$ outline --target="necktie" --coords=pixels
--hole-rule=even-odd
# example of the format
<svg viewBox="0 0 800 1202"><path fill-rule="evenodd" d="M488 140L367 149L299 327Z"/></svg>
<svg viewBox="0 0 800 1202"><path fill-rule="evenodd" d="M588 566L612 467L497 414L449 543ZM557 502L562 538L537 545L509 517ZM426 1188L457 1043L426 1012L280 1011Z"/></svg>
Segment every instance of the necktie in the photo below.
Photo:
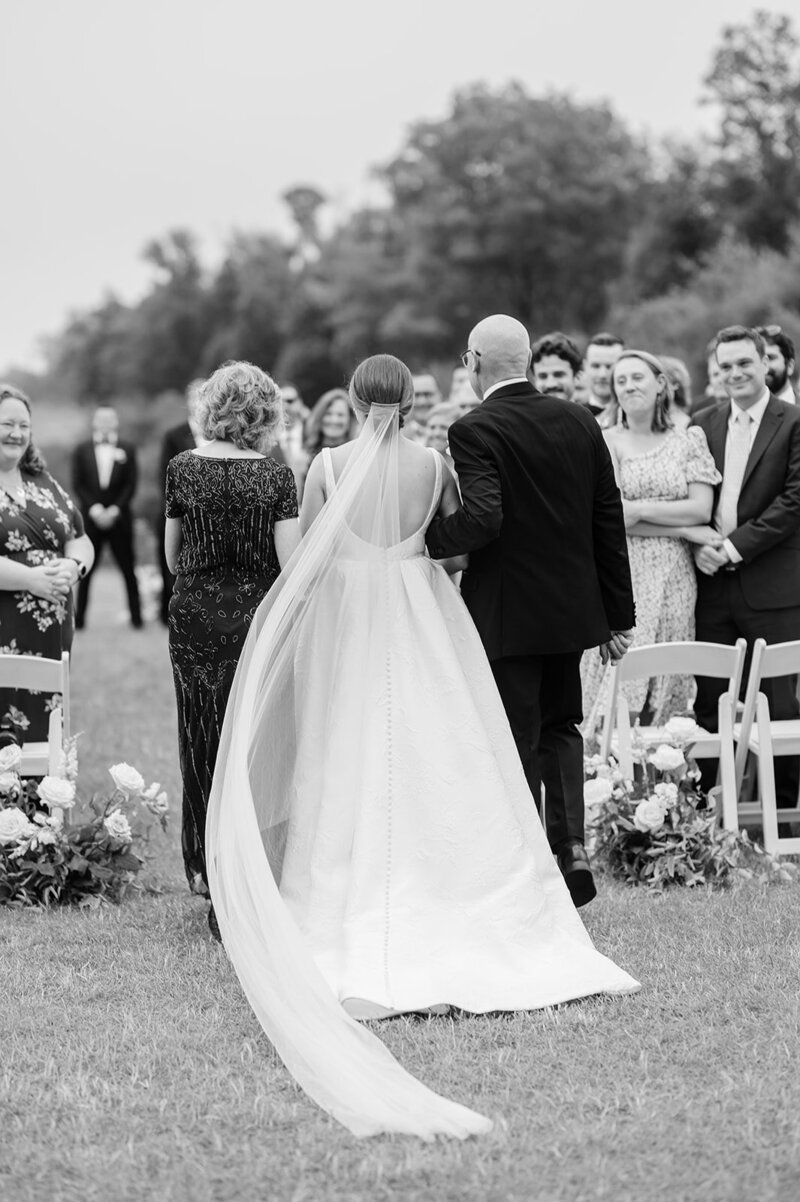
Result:
<svg viewBox="0 0 800 1202"><path fill-rule="evenodd" d="M723 537L727 537L738 525L738 502L750 449L750 430L752 419L747 412L738 412L728 433L723 477L718 510L718 526Z"/></svg>

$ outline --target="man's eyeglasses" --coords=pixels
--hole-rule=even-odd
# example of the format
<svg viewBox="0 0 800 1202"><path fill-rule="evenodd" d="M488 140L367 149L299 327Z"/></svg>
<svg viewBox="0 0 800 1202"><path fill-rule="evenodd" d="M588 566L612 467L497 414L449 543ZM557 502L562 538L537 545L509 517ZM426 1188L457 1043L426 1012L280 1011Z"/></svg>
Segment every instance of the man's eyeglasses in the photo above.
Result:
<svg viewBox="0 0 800 1202"><path fill-rule="evenodd" d="M469 365L467 359L470 354L474 355L478 360L481 356L481 352L469 347L461 354L460 359L464 367L468 368Z"/></svg>

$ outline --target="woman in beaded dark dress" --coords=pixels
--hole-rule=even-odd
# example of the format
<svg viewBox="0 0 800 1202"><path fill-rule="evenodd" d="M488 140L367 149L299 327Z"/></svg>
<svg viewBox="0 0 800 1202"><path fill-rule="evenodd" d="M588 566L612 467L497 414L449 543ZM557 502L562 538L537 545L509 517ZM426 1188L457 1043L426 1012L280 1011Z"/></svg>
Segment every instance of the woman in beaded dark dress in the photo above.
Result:
<svg viewBox="0 0 800 1202"><path fill-rule="evenodd" d="M266 456L284 422L280 392L268 374L246 362L229 362L218 369L201 387L198 400L200 429L209 442L172 458L167 469L165 554L176 581L169 607L169 643L178 707L179 755L183 782L182 850L191 890L206 895L205 818L225 710L236 667L253 614L300 541L295 480L290 468ZM213 909L208 913L211 930L218 937Z"/></svg>

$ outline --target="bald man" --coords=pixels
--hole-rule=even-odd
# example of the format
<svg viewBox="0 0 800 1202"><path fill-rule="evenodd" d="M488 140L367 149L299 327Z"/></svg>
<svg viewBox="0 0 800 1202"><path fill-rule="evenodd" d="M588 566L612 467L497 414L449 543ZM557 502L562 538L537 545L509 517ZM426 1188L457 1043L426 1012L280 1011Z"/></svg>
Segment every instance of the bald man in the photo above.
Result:
<svg viewBox="0 0 800 1202"><path fill-rule="evenodd" d="M427 538L431 556L438 558L470 553L461 592L483 641L534 798L539 798L544 783L546 832L576 906L588 903L596 892L584 843L582 707L579 665L583 650L598 645L604 661L620 658L631 641L634 607L622 506L608 450L595 418L583 407L537 392L527 375L531 357L529 337L523 325L507 315L493 315L473 328L463 359L479 404L450 427L449 441L462 495L462 509L431 524Z"/></svg>
<svg viewBox="0 0 800 1202"><path fill-rule="evenodd" d="M116 411L110 407L100 407L94 413L92 423L92 438L78 445L73 454L72 473L73 485L85 522L86 531L95 549L94 568L79 583L75 626L80 630L85 625L91 579L107 542L122 574L126 589L132 627L142 628L141 604L134 564L133 525L131 502L137 486L138 472L134 446L119 439L119 421Z"/></svg>

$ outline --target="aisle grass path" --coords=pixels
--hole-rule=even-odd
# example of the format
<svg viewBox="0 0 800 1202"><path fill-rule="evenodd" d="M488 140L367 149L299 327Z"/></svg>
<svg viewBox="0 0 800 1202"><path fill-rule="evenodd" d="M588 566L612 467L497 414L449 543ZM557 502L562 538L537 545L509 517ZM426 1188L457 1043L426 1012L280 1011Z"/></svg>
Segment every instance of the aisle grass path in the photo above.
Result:
<svg viewBox="0 0 800 1202"><path fill-rule="evenodd" d="M6 1202L201 1202L224 1200L292 1202L404 1200L574 1202L591 1199L694 1202L742 1202L800 1198L800 886L742 887L728 894L681 893L659 899L603 884L600 899L585 911L587 925L600 946L643 982L636 997L599 999L528 1015L430 1020L400 1019L380 1026L381 1035L403 1064L435 1088L496 1118L495 1132L477 1141L428 1145L403 1137L356 1141L298 1092L263 1036L221 951L207 936L204 905L184 890L176 820L147 875L164 893L143 895L96 913L0 912L0 1197ZM108 764L123 758L166 785L176 808L179 797L173 702L164 631L155 625L140 633L114 623L117 578L101 579L93 621L75 646L74 726L82 730L81 780L92 787L103 787Z"/></svg>

